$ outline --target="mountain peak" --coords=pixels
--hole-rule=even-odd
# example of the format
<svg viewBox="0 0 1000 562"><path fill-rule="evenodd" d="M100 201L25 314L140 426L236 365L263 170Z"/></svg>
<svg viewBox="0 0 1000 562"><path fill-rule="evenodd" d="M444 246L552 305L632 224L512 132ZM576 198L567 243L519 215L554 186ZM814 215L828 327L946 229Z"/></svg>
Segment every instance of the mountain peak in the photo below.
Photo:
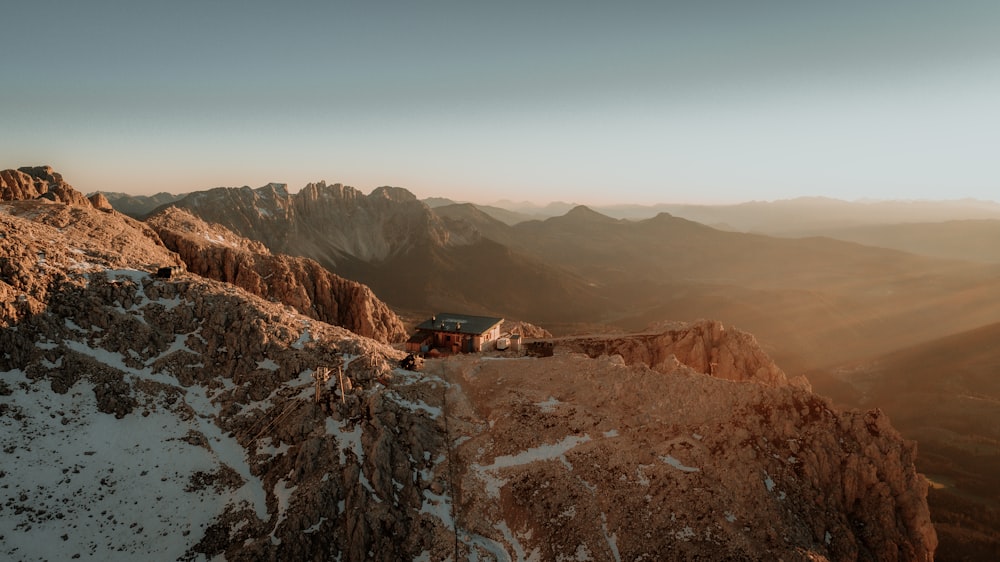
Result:
<svg viewBox="0 0 1000 562"><path fill-rule="evenodd" d="M268 195L273 196L286 197L289 195L286 183L280 183L272 182L254 190L259 195Z"/></svg>
<svg viewBox="0 0 1000 562"><path fill-rule="evenodd" d="M417 201L417 197L405 188L389 186L382 186L373 190L369 196L370 199L384 199L396 202Z"/></svg>
<svg viewBox="0 0 1000 562"><path fill-rule="evenodd" d="M90 206L90 203L85 196L63 180L62 175L58 173L50 166L30 166L20 168L16 170L10 169L0 171L0 200L26 200L42 198L78 206Z"/></svg>
<svg viewBox="0 0 1000 562"><path fill-rule="evenodd" d="M577 206L568 211L562 218L567 219L572 219L575 221L593 221L606 223L611 222L617 222L616 220L608 216L595 211L584 205L577 205Z"/></svg>

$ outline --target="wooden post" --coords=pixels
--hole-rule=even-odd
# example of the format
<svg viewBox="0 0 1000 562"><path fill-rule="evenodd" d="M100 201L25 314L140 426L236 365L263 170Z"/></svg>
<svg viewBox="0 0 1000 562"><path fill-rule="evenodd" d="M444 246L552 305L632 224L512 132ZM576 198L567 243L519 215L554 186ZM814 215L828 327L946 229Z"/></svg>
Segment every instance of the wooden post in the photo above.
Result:
<svg viewBox="0 0 1000 562"><path fill-rule="evenodd" d="M342 404L346 403L346 393L343 382L343 371L342 366L338 366L338 374L342 400Z"/></svg>
<svg viewBox="0 0 1000 562"><path fill-rule="evenodd" d="M313 376L315 383L315 401L318 403L321 399L321 393L323 384L330 378L330 373L328 367L319 367L314 371Z"/></svg>

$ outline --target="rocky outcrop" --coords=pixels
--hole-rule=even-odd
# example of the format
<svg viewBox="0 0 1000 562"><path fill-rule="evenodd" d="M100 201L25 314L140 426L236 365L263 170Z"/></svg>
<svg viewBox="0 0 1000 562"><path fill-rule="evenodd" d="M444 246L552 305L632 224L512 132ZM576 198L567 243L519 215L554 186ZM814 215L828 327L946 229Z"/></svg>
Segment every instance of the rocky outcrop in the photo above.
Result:
<svg viewBox="0 0 1000 562"><path fill-rule="evenodd" d="M685 365L697 372L732 381L750 381L771 385L789 384L785 374L760 347L753 335L733 328L726 329L719 321L700 321L692 324L677 323L659 332L606 336L587 336L563 338L556 341L556 346L582 352L592 357L620 355L627 364L640 364L660 370L672 370L677 363ZM794 383L808 387L808 382L798 377Z"/></svg>
<svg viewBox="0 0 1000 562"><path fill-rule="evenodd" d="M337 276L310 259L271 254L261 243L245 239L222 227L210 225L181 209L169 208L147 219L168 247L179 254L190 272L209 278L230 283L256 295L292 306L300 313L324 322L344 327L358 334L384 342L397 342L406 339L405 328L397 315L366 286Z"/></svg>
<svg viewBox="0 0 1000 562"><path fill-rule="evenodd" d="M618 358L563 353L544 359L481 360L458 356L428 369L462 385L448 394L450 432L465 435L452 453L461 468L452 488L462 495L459 526L505 545L509 552L551 560L579 557L602 560L932 560L937 543L926 502L927 482L914 468L915 444L904 441L878 410L837 412L828 401L798 387L742 383L708 377L681 364L668 371L654 371L643 365L626 365Z"/></svg>
<svg viewBox="0 0 1000 562"><path fill-rule="evenodd" d="M152 272L163 266L181 266L182 262L164 246L154 231L145 224L118 214L101 213L89 207L54 204L44 201L29 200L0 203L0 304L5 310L8 321L19 318L24 312L43 310L53 287L61 280L74 275L82 275L97 270L131 267ZM53 243L53 239L66 240L63 244Z"/></svg>
<svg viewBox="0 0 1000 562"><path fill-rule="evenodd" d="M551 338L552 334L543 328L527 322L511 320L505 320L501 327L501 333L514 335L515 334L527 339Z"/></svg>
<svg viewBox="0 0 1000 562"><path fill-rule="evenodd" d="M222 225L243 237L263 243L271 252L308 258L343 277L364 283L391 306L421 314L446 309L463 310L471 314L515 317L542 324L557 315L564 322L583 321L603 314L615 305L600 297L598 289L579 277L483 237L473 226L462 221L443 220L404 188L379 187L367 195L350 186L312 182L293 195L284 184L269 184L260 188L218 188L188 194L172 204L189 211L209 223ZM568 312L566 302L575 303Z"/></svg>
<svg viewBox="0 0 1000 562"><path fill-rule="evenodd" d="M141 235L129 240L95 228L96 240L87 240L86 229L63 229L33 220L49 205L30 202L0 206L4 235L0 240L4 270L0 290L25 296L0 312L0 424L18 430L0 432L5 456L0 551L5 559L69 559L86 555L97 558L128 556L191 560L222 555L231 560L334 558L347 560L408 558L447 531L420 513L422 490L432 487L436 452L444 448L435 419L409 407L407 386L385 392L401 353L367 338L309 318L225 284L190 275L163 281L140 269L149 257L158 261L170 252ZM85 210L111 230L121 216ZM316 387L313 375L323 365L339 372ZM14 237L34 241L25 249Z"/></svg>
<svg viewBox="0 0 1000 562"><path fill-rule="evenodd" d="M295 194L290 194L285 184L269 184L260 188L219 188L190 194L171 204L191 211L207 222L224 226L244 237L262 242L273 251L311 257L326 264L337 264L346 260L359 260L363 262L380 262L420 244L446 244L455 242L436 216L409 192L402 188L382 187L367 195L350 186L318 182L308 184Z"/></svg>
<svg viewBox="0 0 1000 562"><path fill-rule="evenodd" d="M114 210L110 202L102 193L98 192L89 196L88 200L94 208L104 211L109 211Z"/></svg>
<svg viewBox="0 0 1000 562"><path fill-rule="evenodd" d="M64 181L61 175L48 166L37 167L23 167L16 170L9 169L0 171L0 200L9 201L43 198L72 205L91 206L86 197Z"/></svg>
<svg viewBox="0 0 1000 562"><path fill-rule="evenodd" d="M135 195L118 192L98 192L106 198L116 210L134 218L141 220L155 210L166 206L183 197L183 195L177 195L165 192L161 192L153 195ZM94 192L91 196L98 194Z"/></svg>

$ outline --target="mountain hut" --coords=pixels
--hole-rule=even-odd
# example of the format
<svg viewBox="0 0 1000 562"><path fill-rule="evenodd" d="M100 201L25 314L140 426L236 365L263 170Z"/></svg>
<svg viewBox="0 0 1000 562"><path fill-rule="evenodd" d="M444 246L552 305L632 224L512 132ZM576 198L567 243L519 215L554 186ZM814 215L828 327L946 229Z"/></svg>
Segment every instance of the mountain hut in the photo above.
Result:
<svg viewBox="0 0 1000 562"><path fill-rule="evenodd" d="M416 352L426 352L433 348L440 349L452 353L470 353L491 349L500 335L500 328L504 319L499 318L449 313L442 313L431 317L416 327L417 332L407 343L407 351Z"/></svg>

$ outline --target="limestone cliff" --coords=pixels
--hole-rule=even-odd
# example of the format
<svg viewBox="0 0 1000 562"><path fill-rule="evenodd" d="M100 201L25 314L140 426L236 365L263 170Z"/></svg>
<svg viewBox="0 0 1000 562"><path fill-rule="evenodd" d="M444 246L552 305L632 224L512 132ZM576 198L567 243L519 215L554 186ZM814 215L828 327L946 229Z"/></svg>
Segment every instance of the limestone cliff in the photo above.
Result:
<svg viewBox="0 0 1000 562"><path fill-rule="evenodd" d="M397 309L429 314L437 310L464 310L471 314L514 317L541 324L556 316L564 321L587 321L609 308L610 303L583 279L564 270L487 239L469 225L443 221L411 193L402 188L380 187L367 194L349 186L319 182L306 185L296 193L289 193L285 184L271 184L258 188L218 188L189 194L173 203L209 223L222 225L243 237L263 243L271 252L309 258L337 274L363 283ZM565 302L574 302L569 311Z"/></svg>
<svg viewBox="0 0 1000 562"><path fill-rule="evenodd" d="M245 239L221 226L210 225L181 209L169 208L147 219L168 247L179 254L190 272L209 278L231 283L251 293L292 306L302 314L325 322L344 327L360 335L386 342L403 341L407 335L402 323L395 313L366 286L337 276L310 259L273 254L260 243Z"/></svg>
<svg viewBox="0 0 1000 562"><path fill-rule="evenodd" d="M629 364L640 364L660 370L670 370L678 362L687 366L699 373L710 374L718 378L735 381L752 381L772 385L781 385L789 383L786 375L759 346L753 335L733 328L727 329L718 321L701 321L690 324L676 323L657 332L610 336L585 336L557 339L557 345L586 353L592 357L607 355L619 355ZM797 379L796 384L809 386L805 379Z"/></svg>
<svg viewBox="0 0 1000 562"><path fill-rule="evenodd" d="M510 546L510 551L552 560L583 556L598 560L932 560L937 541L926 503L927 481L914 470L915 444L903 440L880 412L836 411L829 402L802 388L716 379L677 364L670 370L654 371L643 365L627 366L619 359L558 352L552 357L484 361L465 356L427 368L454 384L447 397L451 435L464 435L451 457L459 468L452 489L461 494L459 526Z"/></svg>
<svg viewBox="0 0 1000 562"><path fill-rule="evenodd" d="M90 206L88 199L63 180L62 175L47 166L23 167L17 170L9 169L0 171L0 200L29 200L41 197L60 202L75 205Z"/></svg>
<svg viewBox="0 0 1000 562"><path fill-rule="evenodd" d="M345 261L380 262L420 244L448 244L450 234L431 211L406 190L399 188L381 187L367 195L350 186L318 182L308 184L295 194L290 194L284 184L269 184L260 188L217 188L188 195L171 204L189 210L207 222L224 226L242 236L262 242L273 251L311 257L328 264L340 264Z"/></svg>

